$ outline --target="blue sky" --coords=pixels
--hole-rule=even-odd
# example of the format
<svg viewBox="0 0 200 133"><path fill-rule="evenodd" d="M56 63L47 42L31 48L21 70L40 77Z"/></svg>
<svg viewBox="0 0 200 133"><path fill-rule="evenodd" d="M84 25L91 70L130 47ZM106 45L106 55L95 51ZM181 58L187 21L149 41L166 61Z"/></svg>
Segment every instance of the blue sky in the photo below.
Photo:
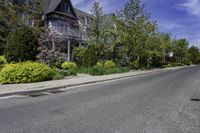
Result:
<svg viewBox="0 0 200 133"><path fill-rule="evenodd" d="M172 36L178 39L181 38L185 38L189 41L190 45L195 45L200 47L200 0L142 0L142 1L145 5L147 10L151 13L151 17L152 19L157 21L159 28L161 32L168 32L172 34ZM114 12L121 9L128 0L98 0L101 4L101 5L106 13ZM74 6L84 11L89 12L90 12L92 4L95 0L71 0L74 5Z"/></svg>

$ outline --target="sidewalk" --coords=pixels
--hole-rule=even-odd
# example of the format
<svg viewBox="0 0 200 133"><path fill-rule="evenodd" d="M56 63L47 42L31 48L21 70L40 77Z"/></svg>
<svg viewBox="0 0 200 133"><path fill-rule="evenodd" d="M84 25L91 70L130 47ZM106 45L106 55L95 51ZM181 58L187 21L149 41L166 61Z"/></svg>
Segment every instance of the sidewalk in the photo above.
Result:
<svg viewBox="0 0 200 133"><path fill-rule="evenodd" d="M4 85L0 85L0 97L5 96L21 94L24 94L34 92L40 92L48 90L58 89L75 86L87 84L102 82L112 80L120 79L137 76L151 73L156 72L171 70L182 68L183 67L177 67L175 68L157 69L151 70L147 70L135 71L126 73L109 75L99 76L81 75L75 77L71 77L66 79L61 80L57 80L42 82L33 83L25 84L14 84Z"/></svg>

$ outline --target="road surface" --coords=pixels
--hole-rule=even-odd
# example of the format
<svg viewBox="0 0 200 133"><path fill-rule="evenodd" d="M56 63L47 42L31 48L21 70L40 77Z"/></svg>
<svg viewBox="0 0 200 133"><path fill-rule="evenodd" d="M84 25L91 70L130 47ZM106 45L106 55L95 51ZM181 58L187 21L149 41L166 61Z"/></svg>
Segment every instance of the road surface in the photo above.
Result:
<svg viewBox="0 0 200 133"><path fill-rule="evenodd" d="M109 82L93 85L79 87L62 93L37 97L16 97L8 99L0 99L0 133L200 133L200 102L190 100L194 94L200 95L200 66L195 66L193 67L185 68L164 72L155 73L142 76Z"/></svg>

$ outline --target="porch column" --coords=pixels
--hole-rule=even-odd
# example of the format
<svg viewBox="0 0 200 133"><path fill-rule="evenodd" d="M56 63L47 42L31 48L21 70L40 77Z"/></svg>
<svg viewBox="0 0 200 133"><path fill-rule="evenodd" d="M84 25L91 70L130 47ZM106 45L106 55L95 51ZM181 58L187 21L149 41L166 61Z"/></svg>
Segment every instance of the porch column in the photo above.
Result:
<svg viewBox="0 0 200 133"><path fill-rule="evenodd" d="M70 61L71 57L71 45L70 47L71 43L69 39L68 41L68 45L67 43L68 51L67 56L68 54L67 58L67 61Z"/></svg>
<svg viewBox="0 0 200 133"><path fill-rule="evenodd" d="M80 48L82 43L80 42L79 42L79 46Z"/></svg>
<svg viewBox="0 0 200 133"><path fill-rule="evenodd" d="M52 48L54 52L56 51L55 48L56 50L55 45L55 40L53 38L52 43Z"/></svg>

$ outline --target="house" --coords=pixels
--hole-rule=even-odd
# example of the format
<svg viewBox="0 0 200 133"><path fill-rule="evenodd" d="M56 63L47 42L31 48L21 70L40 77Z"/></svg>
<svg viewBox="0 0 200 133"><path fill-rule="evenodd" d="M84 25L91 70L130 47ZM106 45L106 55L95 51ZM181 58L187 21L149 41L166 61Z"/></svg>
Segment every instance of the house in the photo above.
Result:
<svg viewBox="0 0 200 133"><path fill-rule="evenodd" d="M71 61L72 59L72 51L74 47L77 47L86 42L86 36L87 32L90 28L90 18L93 17L89 14L73 7L71 0L41 0L42 2L42 6L43 8L41 13L36 13L38 14L36 18L32 19L25 20L28 25L34 27L38 27L43 26L49 29L58 33L58 40L60 40L64 46L61 51L65 56L66 60ZM24 5L29 4L30 4L31 0L13 0L13 2ZM104 19L109 20L109 16L113 16L111 15L106 15ZM21 14L21 15L22 20L25 15L26 14ZM6 4L6 0L0 0L1 1ZM110 22L104 21L108 24L112 24ZM54 41L54 45L56 48L56 44ZM29 10L34 11L34 8Z"/></svg>
<svg viewBox="0 0 200 133"><path fill-rule="evenodd" d="M42 0L43 4L43 12L42 19L45 26L50 29L54 31L59 33L59 38L65 46L62 52L67 53L66 58L69 62L72 58L71 56L73 47L76 47L80 45L85 41L85 32L87 31L87 27L89 24L89 20L90 14L84 12L74 8L71 2L71 0ZM35 25L33 24L29 23L31 24L29 25Z"/></svg>

